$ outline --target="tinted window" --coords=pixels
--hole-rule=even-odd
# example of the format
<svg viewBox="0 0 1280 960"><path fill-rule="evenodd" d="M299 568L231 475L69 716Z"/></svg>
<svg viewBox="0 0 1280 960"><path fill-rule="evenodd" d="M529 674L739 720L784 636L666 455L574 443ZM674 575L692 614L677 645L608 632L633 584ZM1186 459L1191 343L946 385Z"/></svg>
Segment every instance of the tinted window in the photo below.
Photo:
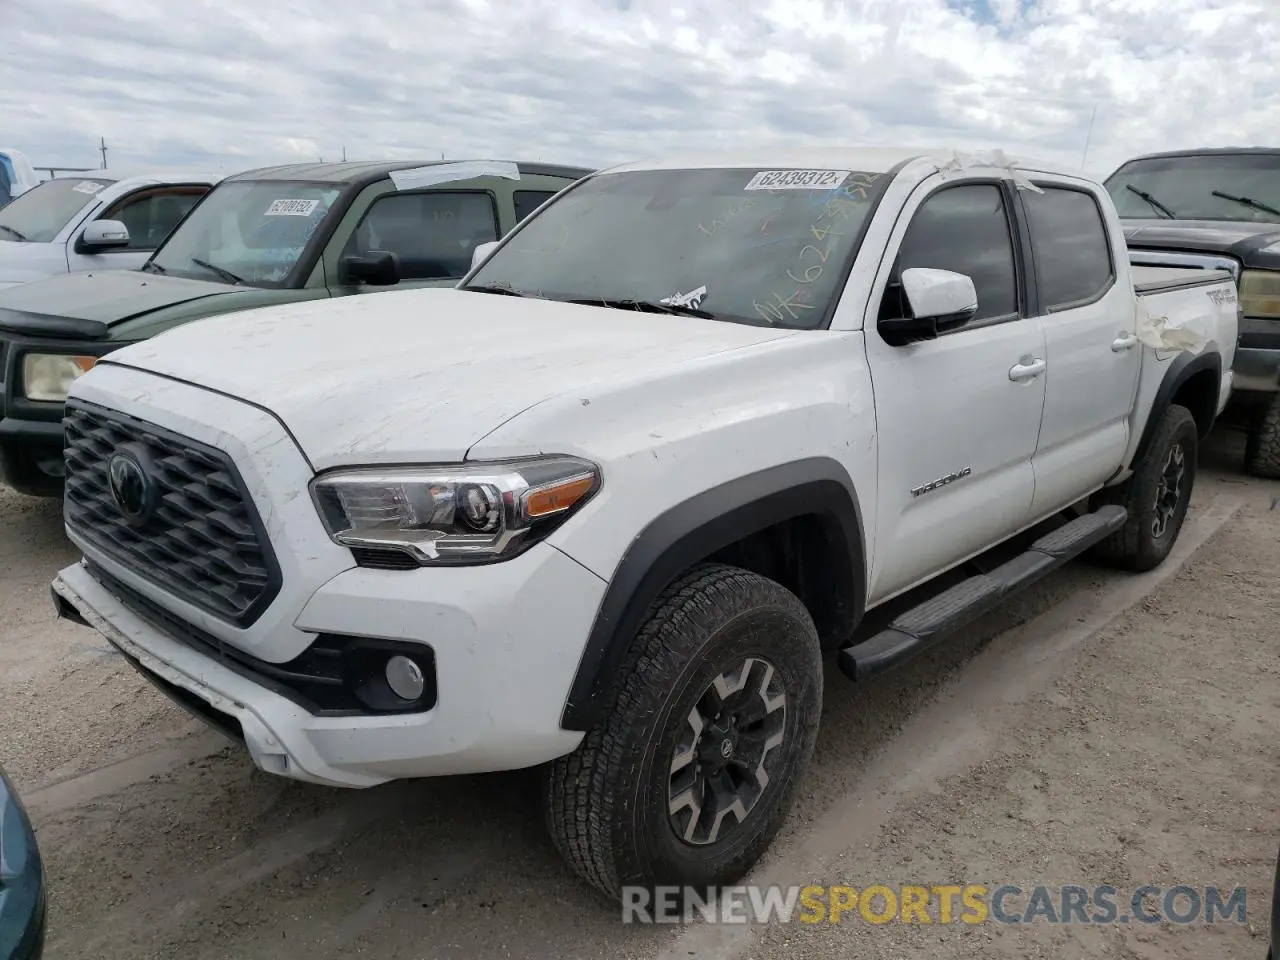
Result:
<svg viewBox="0 0 1280 960"><path fill-rule="evenodd" d="M927 199L915 213L904 237L895 267L895 278L904 270L912 267L943 269L967 275L973 280L978 299L977 320L1018 314L1016 271L1012 239L1002 191L994 185L974 184L943 189ZM898 311L896 285L890 285L882 311Z"/></svg>
<svg viewBox="0 0 1280 960"><path fill-rule="evenodd" d="M1280 222L1280 153L1243 153L1159 158L1128 162L1108 178L1105 185L1121 217L1147 219L1165 218Z"/></svg>
<svg viewBox="0 0 1280 960"><path fill-rule="evenodd" d="M499 239L492 201L488 194L466 193L387 194L372 205L349 242L343 255L358 255L373 251L390 251L399 257L401 279L459 279L469 270L476 245Z"/></svg>
<svg viewBox="0 0 1280 960"><path fill-rule="evenodd" d="M1022 195L1027 213L1041 301L1047 310L1077 302L1093 300L1106 290L1112 280L1112 266L1104 222L1094 198L1085 192L1042 186L1043 194L1025 190Z"/></svg>
<svg viewBox="0 0 1280 960"><path fill-rule="evenodd" d="M124 223L129 232L130 239L127 249L154 250L163 242L206 190L200 188L187 188L179 190L149 191L133 195L104 213L101 219L115 219Z"/></svg>
<svg viewBox="0 0 1280 960"><path fill-rule="evenodd" d="M556 194L551 191L515 191L514 196L514 210L517 223L521 221Z"/></svg>

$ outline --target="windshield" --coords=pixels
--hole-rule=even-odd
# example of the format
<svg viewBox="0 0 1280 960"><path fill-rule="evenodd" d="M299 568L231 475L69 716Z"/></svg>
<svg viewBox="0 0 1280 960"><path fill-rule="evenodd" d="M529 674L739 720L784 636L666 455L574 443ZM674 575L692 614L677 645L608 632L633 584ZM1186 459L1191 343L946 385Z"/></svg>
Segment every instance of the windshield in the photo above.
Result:
<svg viewBox="0 0 1280 960"><path fill-rule="evenodd" d="M0 209L0 241L51 242L100 190L111 184L111 180L88 177L83 179L65 178L45 181L15 198Z"/></svg>
<svg viewBox="0 0 1280 960"><path fill-rule="evenodd" d="M1160 158L1132 161L1115 172L1105 183L1121 218L1280 222L1280 154L1220 154L1210 155Z"/></svg>
<svg viewBox="0 0 1280 960"><path fill-rule="evenodd" d="M268 287L284 286L310 238L324 221L342 188L338 185L275 181L232 181L221 184L207 194L152 257L148 268L179 276Z"/></svg>
<svg viewBox="0 0 1280 960"><path fill-rule="evenodd" d="M800 329L821 327L868 217L888 176L848 171L721 169L639 171L600 175L582 182L531 218L467 281L466 288L488 287L543 298L706 312L716 319Z"/></svg>

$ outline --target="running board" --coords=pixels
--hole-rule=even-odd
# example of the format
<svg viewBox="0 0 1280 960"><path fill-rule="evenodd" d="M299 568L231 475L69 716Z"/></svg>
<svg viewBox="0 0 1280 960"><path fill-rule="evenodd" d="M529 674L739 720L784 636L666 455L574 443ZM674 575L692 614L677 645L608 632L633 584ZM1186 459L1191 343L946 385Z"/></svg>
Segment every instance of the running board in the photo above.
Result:
<svg viewBox="0 0 1280 960"><path fill-rule="evenodd" d="M841 648L838 658L841 670L852 680L864 680L892 669L997 607L1011 595L1034 583L1122 528L1128 520L1126 508L1116 505L1105 505L1096 511L1082 515L1034 542L1028 550L987 573L973 576L897 617L888 628L864 641Z"/></svg>

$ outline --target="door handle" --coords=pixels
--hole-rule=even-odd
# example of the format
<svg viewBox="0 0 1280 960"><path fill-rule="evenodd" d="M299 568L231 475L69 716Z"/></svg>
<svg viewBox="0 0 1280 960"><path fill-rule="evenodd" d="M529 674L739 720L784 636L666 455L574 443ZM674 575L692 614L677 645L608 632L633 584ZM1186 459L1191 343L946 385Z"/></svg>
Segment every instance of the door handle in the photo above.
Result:
<svg viewBox="0 0 1280 960"><path fill-rule="evenodd" d="M1048 366L1043 359L1038 358L1024 357L1018 363L1011 367L1008 374L1011 381L1018 382L1030 380L1042 374Z"/></svg>
<svg viewBox="0 0 1280 960"><path fill-rule="evenodd" d="M1135 334L1127 332L1123 332L1111 343L1111 350L1114 352L1121 352L1130 349L1137 344L1138 340Z"/></svg>

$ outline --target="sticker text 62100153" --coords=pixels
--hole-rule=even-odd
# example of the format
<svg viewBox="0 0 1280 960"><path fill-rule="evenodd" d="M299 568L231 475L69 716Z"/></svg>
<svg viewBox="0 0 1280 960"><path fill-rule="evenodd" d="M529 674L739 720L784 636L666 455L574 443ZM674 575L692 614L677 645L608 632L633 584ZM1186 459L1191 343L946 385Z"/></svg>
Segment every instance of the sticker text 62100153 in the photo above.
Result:
<svg viewBox="0 0 1280 960"><path fill-rule="evenodd" d="M854 174L851 180L828 192L807 232L801 238L814 241L801 246L796 256L796 261L786 268L785 276L796 285L792 292L784 295L778 288L770 292L763 301L753 301L753 308L761 318L772 324L798 321L803 312L818 309L810 290L824 275L837 242L848 234L836 228L849 221L854 211L868 200L868 189L880 175Z"/></svg>

